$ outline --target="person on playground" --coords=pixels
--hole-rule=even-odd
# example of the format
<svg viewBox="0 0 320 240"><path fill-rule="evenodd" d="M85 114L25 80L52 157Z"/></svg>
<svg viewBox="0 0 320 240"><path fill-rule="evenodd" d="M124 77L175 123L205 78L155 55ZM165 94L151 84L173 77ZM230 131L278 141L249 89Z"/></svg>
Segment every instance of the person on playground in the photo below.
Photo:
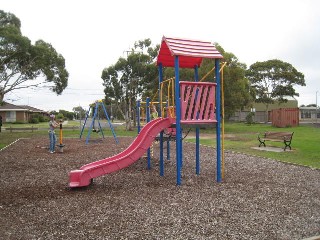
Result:
<svg viewBox="0 0 320 240"><path fill-rule="evenodd" d="M152 105L152 114L151 115L152 119L154 119L158 118L158 113L156 109L156 106L154 105Z"/></svg>
<svg viewBox="0 0 320 240"><path fill-rule="evenodd" d="M55 115L51 114L50 116L49 127L49 141L50 139L49 151L50 153L54 153L55 152L56 136L54 130L55 128L59 126L59 122L58 124L55 120Z"/></svg>

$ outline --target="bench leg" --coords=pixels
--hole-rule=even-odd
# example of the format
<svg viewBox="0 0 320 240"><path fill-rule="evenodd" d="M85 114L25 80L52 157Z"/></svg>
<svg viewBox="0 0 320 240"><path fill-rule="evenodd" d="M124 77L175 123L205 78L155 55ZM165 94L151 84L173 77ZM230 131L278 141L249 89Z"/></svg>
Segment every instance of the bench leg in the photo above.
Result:
<svg viewBox="0 0 320 240"><path fill-rule="evenodd" d="M265 142L266 141L260 141L262 140L258 139L260 143L259 146L260 148L263 143L264 147L266 147Z"/></svg>
<svg viewBox="0 0 320 240"><path fill-rule="evenodd" d="M291 146L291 141L289 142L284 141L285 146L284 151L286 151L286 149L288 146L291 151L291 147L290 144Z"/></svg>

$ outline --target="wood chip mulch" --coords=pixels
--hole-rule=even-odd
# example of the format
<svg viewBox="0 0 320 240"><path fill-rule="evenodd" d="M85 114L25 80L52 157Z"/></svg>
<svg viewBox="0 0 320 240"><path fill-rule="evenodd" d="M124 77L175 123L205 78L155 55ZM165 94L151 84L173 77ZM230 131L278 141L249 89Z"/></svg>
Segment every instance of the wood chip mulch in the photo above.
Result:
<svg viewBox="0 0 320 240"><path fill-rule="evenodd" d="M64 139L65 148L63 153L49 154L47 147L49 140L44 138L21 139L0 152L0 239L7 239L269 239L300 239L320 235L320 171L306 167L293 165L259 157L230 152L225 152L225 180L221 183L216 183L216 154L213 148L201 146L201 173L198 177L195 173L195 144L183 143L183 158L182 185L176 186L175 144L171 143L171 160L165 162L165 176L159 176L159 144L155 143L153 149L152 169L148 171L146 159L142 158L126 169L95 179L93 185L83 189L69 190L68 185L68 173L72 170L79 169L82 165L120 153L132 142L134 138L120 137L118 146L112 137L101 140L91 140L87 146L84 139Z"/></svg>

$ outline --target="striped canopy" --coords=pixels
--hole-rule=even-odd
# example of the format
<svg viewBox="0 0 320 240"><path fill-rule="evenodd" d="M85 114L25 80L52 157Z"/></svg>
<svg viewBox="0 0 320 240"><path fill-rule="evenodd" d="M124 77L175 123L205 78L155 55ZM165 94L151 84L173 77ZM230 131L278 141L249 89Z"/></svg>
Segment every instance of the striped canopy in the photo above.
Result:
<svg viewBox="0 0 320 240"><path fill-rule="evenodd" d="M179 68L193 68L196 66L200 67L203 58L210 58L214 59L219 58L224 58L220 53L215 47L212 43L203 41L175 38L170 38L163 36L160 50L157 59L157 65L162 64L163 67L174 67L174 57L179 55Z"/></svg>

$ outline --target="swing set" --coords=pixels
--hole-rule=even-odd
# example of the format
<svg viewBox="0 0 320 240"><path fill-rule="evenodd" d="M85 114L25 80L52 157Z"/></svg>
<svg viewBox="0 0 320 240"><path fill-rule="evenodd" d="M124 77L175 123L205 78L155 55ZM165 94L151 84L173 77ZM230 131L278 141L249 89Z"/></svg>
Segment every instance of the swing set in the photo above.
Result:
<svg viewBox="0 0 320 240"><path fill-rule="evenodd" d="M108 122L110 128L112 132L114 138L117 144L119 143L109 117L105 106L102 100L99 100L95 102L96 103L90 105L88 110L86 113L86 115L84 123L81 130L80 137L81 139L88 119L91 114L92 116L92 120L89 127L88 133L86 139L86 144L88 144L90 138L91 132L95 132L102 135L102 138L104 138L104 134L103 129L100 122L100 116L99 111L101 106ZM98 128L97 128L95 123L96 119L98 123Z"/></svg>

